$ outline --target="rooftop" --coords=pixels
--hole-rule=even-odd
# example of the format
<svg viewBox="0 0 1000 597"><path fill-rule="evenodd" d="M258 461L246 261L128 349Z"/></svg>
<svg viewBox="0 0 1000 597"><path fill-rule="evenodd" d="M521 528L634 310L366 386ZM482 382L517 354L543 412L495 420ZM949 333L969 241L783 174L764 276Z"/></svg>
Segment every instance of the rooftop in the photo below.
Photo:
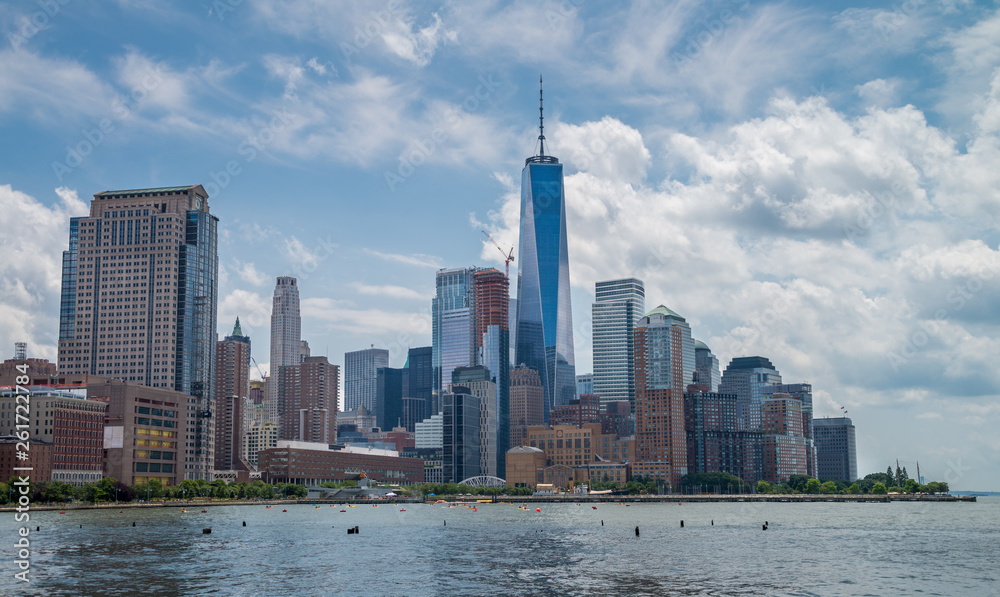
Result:
<svg viewBox="0 0 1000 597"><path fill-rule="evenodd" d="M646 314L645 317L649 317L653 315L662 315L668 317L674 317L683 320L685 319L682 316L670 309L661 304Z"/></svg>

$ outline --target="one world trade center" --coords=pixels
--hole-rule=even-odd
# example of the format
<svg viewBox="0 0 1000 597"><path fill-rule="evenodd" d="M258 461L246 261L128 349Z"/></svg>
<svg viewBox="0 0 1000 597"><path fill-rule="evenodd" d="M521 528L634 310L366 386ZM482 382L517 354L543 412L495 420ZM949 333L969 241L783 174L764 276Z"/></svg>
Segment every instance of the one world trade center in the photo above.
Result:
<svg viewBox="0 0 1000 597"><path fill-rule="evenodd" d="M544 125L540 90L540 128L538 154L526 159L522 177L520 221L520 245L517 296L516 363L538 370L544 390L545 421L549 422L549 415L554 406L568 404L576 395L574 346L571 306L563 168L556 157L545 155Z"/></svg>

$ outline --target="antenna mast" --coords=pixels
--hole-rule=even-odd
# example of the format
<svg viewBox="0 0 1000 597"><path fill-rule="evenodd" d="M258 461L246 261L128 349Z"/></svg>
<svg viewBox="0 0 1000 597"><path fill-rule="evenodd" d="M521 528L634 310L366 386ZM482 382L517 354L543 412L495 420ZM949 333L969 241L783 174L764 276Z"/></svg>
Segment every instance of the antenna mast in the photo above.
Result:
<svg viewBox="0 0 1000 597"><path fill-rule="evenodd" d="M539 81L540 85L540 94L539 92L540 103L539 107L540 113L540 126L539 124L540 132L538 139L540 144L539 149L539 156L544 156L544 140L545 142L544 129L543 103L542 74L540 77Z"/></svg>

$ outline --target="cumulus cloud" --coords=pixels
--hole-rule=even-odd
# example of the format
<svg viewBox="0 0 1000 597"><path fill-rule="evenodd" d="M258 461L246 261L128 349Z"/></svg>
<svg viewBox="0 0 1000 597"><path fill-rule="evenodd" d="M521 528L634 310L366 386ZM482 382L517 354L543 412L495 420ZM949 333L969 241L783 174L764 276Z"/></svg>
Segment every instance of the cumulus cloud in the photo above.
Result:
<svg viewBox="0 0 1000 597"><path fill-rule="evenodd" d="M58 201L49 206L9 185L0 185L0 253L0 305L0 354L12 352L14 342L25 341L29 344L29 355L55 360L58 336L62 251L68 249L69 218L88 215L88 205L78 198L77 191L61 187L55 190Z"/></svg>
<svg viewBox="0 0 1000 597"><path fill-rule="evenodd" d="M411 300L429 300L433 297L431 293L423 293L406 287L393 285L369 285L359 282L354 282L349 285L362 295L385 297L396 299Z"/></svg>

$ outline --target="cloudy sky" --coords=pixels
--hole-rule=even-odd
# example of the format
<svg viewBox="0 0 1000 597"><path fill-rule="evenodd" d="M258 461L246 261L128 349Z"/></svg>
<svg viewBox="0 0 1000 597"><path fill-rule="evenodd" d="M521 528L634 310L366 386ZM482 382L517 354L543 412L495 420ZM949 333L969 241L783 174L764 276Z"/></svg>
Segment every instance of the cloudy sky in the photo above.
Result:
<svg viewBox="0 0 1000 597"><path fill-rule="evenodd" d="M584 0L439 3L215 0L186 7L154 0L90 3L53 1L0 3L0 356L10 358L15 340L27 340L31 355L55 359L58 329L59 268L70 216L86 214L92 195L105 190L203 184L221 224L219 333L228 333L237 314L253 341L254 357L267 368L270 297L276 275L299 276L305 336L314 351L342 364L344 352L374 345L391 349L393 366L402 366L406 347L430 344L429 308L436 268L503 264L499 250L484 241L483 228L505 246L517 246L519 170L536 145L538 75L545 74L548 151L564 162L578 372L591 371L590 307L595 281L634 275L646 281L648 308L662 303L682 314L724 364L736 356L766 355L789 382L812 382L818 416L837 416L845 406L857 426L860 473L882 471L895 460L958 489L1000 490L1000 343L997 314L1000 295L1000 13L996 4L949 1L845 3L717 1L637 2L612 8Z"/></svg>

